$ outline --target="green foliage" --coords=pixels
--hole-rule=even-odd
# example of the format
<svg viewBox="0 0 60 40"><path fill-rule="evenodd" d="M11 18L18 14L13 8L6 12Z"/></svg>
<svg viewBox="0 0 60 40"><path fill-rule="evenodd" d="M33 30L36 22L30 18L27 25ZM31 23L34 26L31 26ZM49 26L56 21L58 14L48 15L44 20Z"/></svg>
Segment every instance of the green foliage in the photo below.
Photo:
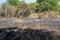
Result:
<svg viewBox="0 0 60 40"><path fill-rule="evenodd" d="M34 2L34 3L29 3L27 4L24 0L19 1L19 0L7 0L7 2L2 4L2 7L0 6L0 16L4 16L6 13L5 13L5 8L8 14L13 15L14 12L14 16L20 16L23 15L25 18L27 16L30 15L31 11L33 14L34 12L44 12L44 11L48 11L48 9L53 10L53 11L59 11L60 12L60 5L58 5L58 2L59 0L37 0L37 2ZM16 10L14 11L14 10ZM7 9L6 8L7 8ZM2 10L1 10L2 9ZM5 13L5 14L4 13Z"/></svg>
<svg viewBox="0 0 60 40"><path fill-rule="evenodd" d="M37 0L37 3L39 3L38 7L37 5L38 10L42 12L48 10L49 9L54 11L57 10L58 2L58 0Z"/></svg>
<svg viewBox="0 0 60 40"><path fill-rule="evenodd" d="M58 11L60 15L60 5L58 5Z"/></svg>
<svg viewBox="0 0 60 40"><path fill-rule="evenodd" d="M19 4L19 0L7 0L8 3L14 6L17 6Z"/></svg>
<svg viewBox="0 0 60 40"><path fill-rule="evenodd" d="M1 4L0 6L0 18L2 16L3 18L4 14L2 8L3 8Z"/></svg>
<svg viewBox="0 0 60 40"><path fill-rule="evenodd" d="M35 12L36 6L39 4L35 2L33 3L29 3L28 5L32 12Z"/></svg>
<svg viewBox="0 0 60 40"><path fill-rule="evenodd" d="M29 7L27 3L21 1L17 8L17 12L20 12L18 14L22 15L24 17L28 17L29 14L30 16L30 11Z"/></svg>
<svg viewBox="0 0 60 40"><path fill-rule="evenodd" d="M19 8L17 9L23 10L29 7L28 6L25 2L20 2L20 3L17 7Z"/></svg>

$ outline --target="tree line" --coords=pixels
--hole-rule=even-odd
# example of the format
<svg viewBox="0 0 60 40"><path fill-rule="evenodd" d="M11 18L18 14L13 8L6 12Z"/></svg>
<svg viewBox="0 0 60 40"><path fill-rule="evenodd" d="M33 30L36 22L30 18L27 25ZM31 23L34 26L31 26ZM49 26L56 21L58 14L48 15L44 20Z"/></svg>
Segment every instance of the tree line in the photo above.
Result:
<svg viewBox="0 0 60 40"><path fill-rule="evenodd" d="M60 12L60 5L58 4L59 0L52 0L54 1L50 0L35 0L37 1L33 3L29 3L27 4L24 0L18 1L20 0L7 0L7 2L3 3L1 7L0 8L0 16L9 17L19 17L17 18L22 17L27 17L32 13L38 13L47 11L51 10L49 11L55 11Z"/></svg>

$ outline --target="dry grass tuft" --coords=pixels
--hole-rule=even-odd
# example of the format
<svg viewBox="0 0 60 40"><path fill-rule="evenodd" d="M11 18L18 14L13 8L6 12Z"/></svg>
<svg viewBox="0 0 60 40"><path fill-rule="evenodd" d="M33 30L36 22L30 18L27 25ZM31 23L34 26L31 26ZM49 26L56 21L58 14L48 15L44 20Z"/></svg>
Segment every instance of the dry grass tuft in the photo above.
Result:
<svg viewBox="0 0 60 40"><path fill-rule="evenodd" d="M33 18L37 18L41 19L42 18L46 18L50 17L55 18L59 17L59 12L49 11L44 11L46 12L38 13L30 13L32 14L28 17Z"/></svg>

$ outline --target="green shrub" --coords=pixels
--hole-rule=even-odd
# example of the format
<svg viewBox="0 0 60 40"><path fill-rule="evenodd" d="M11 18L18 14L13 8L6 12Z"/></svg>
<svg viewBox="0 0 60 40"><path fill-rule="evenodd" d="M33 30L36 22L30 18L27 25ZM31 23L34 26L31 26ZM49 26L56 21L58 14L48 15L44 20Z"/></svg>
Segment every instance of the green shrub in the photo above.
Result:
<svg viewBox="0 0 60 40"><path fill-rule="evenodd" d="M49 9L54 11L57 10L58 2L58 0L52 0L54 1L50 0L37 0L37 3L39 3L38 7L37 7L41 13L42 12L45 11Z"/></svg>

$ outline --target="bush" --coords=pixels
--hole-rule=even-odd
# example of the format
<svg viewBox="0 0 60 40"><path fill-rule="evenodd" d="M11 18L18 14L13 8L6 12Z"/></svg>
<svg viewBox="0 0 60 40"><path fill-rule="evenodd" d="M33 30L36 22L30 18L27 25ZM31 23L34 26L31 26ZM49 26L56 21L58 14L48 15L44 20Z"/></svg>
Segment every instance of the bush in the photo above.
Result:
<svg viewBox="0 0 60 40"><path fill-rule="evenodd" d="M38 5L39 4L37 8L38 8L40 12L41 12L45 11L49 9L55 11L57 10L58 2L58 0L52 0L54 1L50 0L37 0Z"/></svg>

